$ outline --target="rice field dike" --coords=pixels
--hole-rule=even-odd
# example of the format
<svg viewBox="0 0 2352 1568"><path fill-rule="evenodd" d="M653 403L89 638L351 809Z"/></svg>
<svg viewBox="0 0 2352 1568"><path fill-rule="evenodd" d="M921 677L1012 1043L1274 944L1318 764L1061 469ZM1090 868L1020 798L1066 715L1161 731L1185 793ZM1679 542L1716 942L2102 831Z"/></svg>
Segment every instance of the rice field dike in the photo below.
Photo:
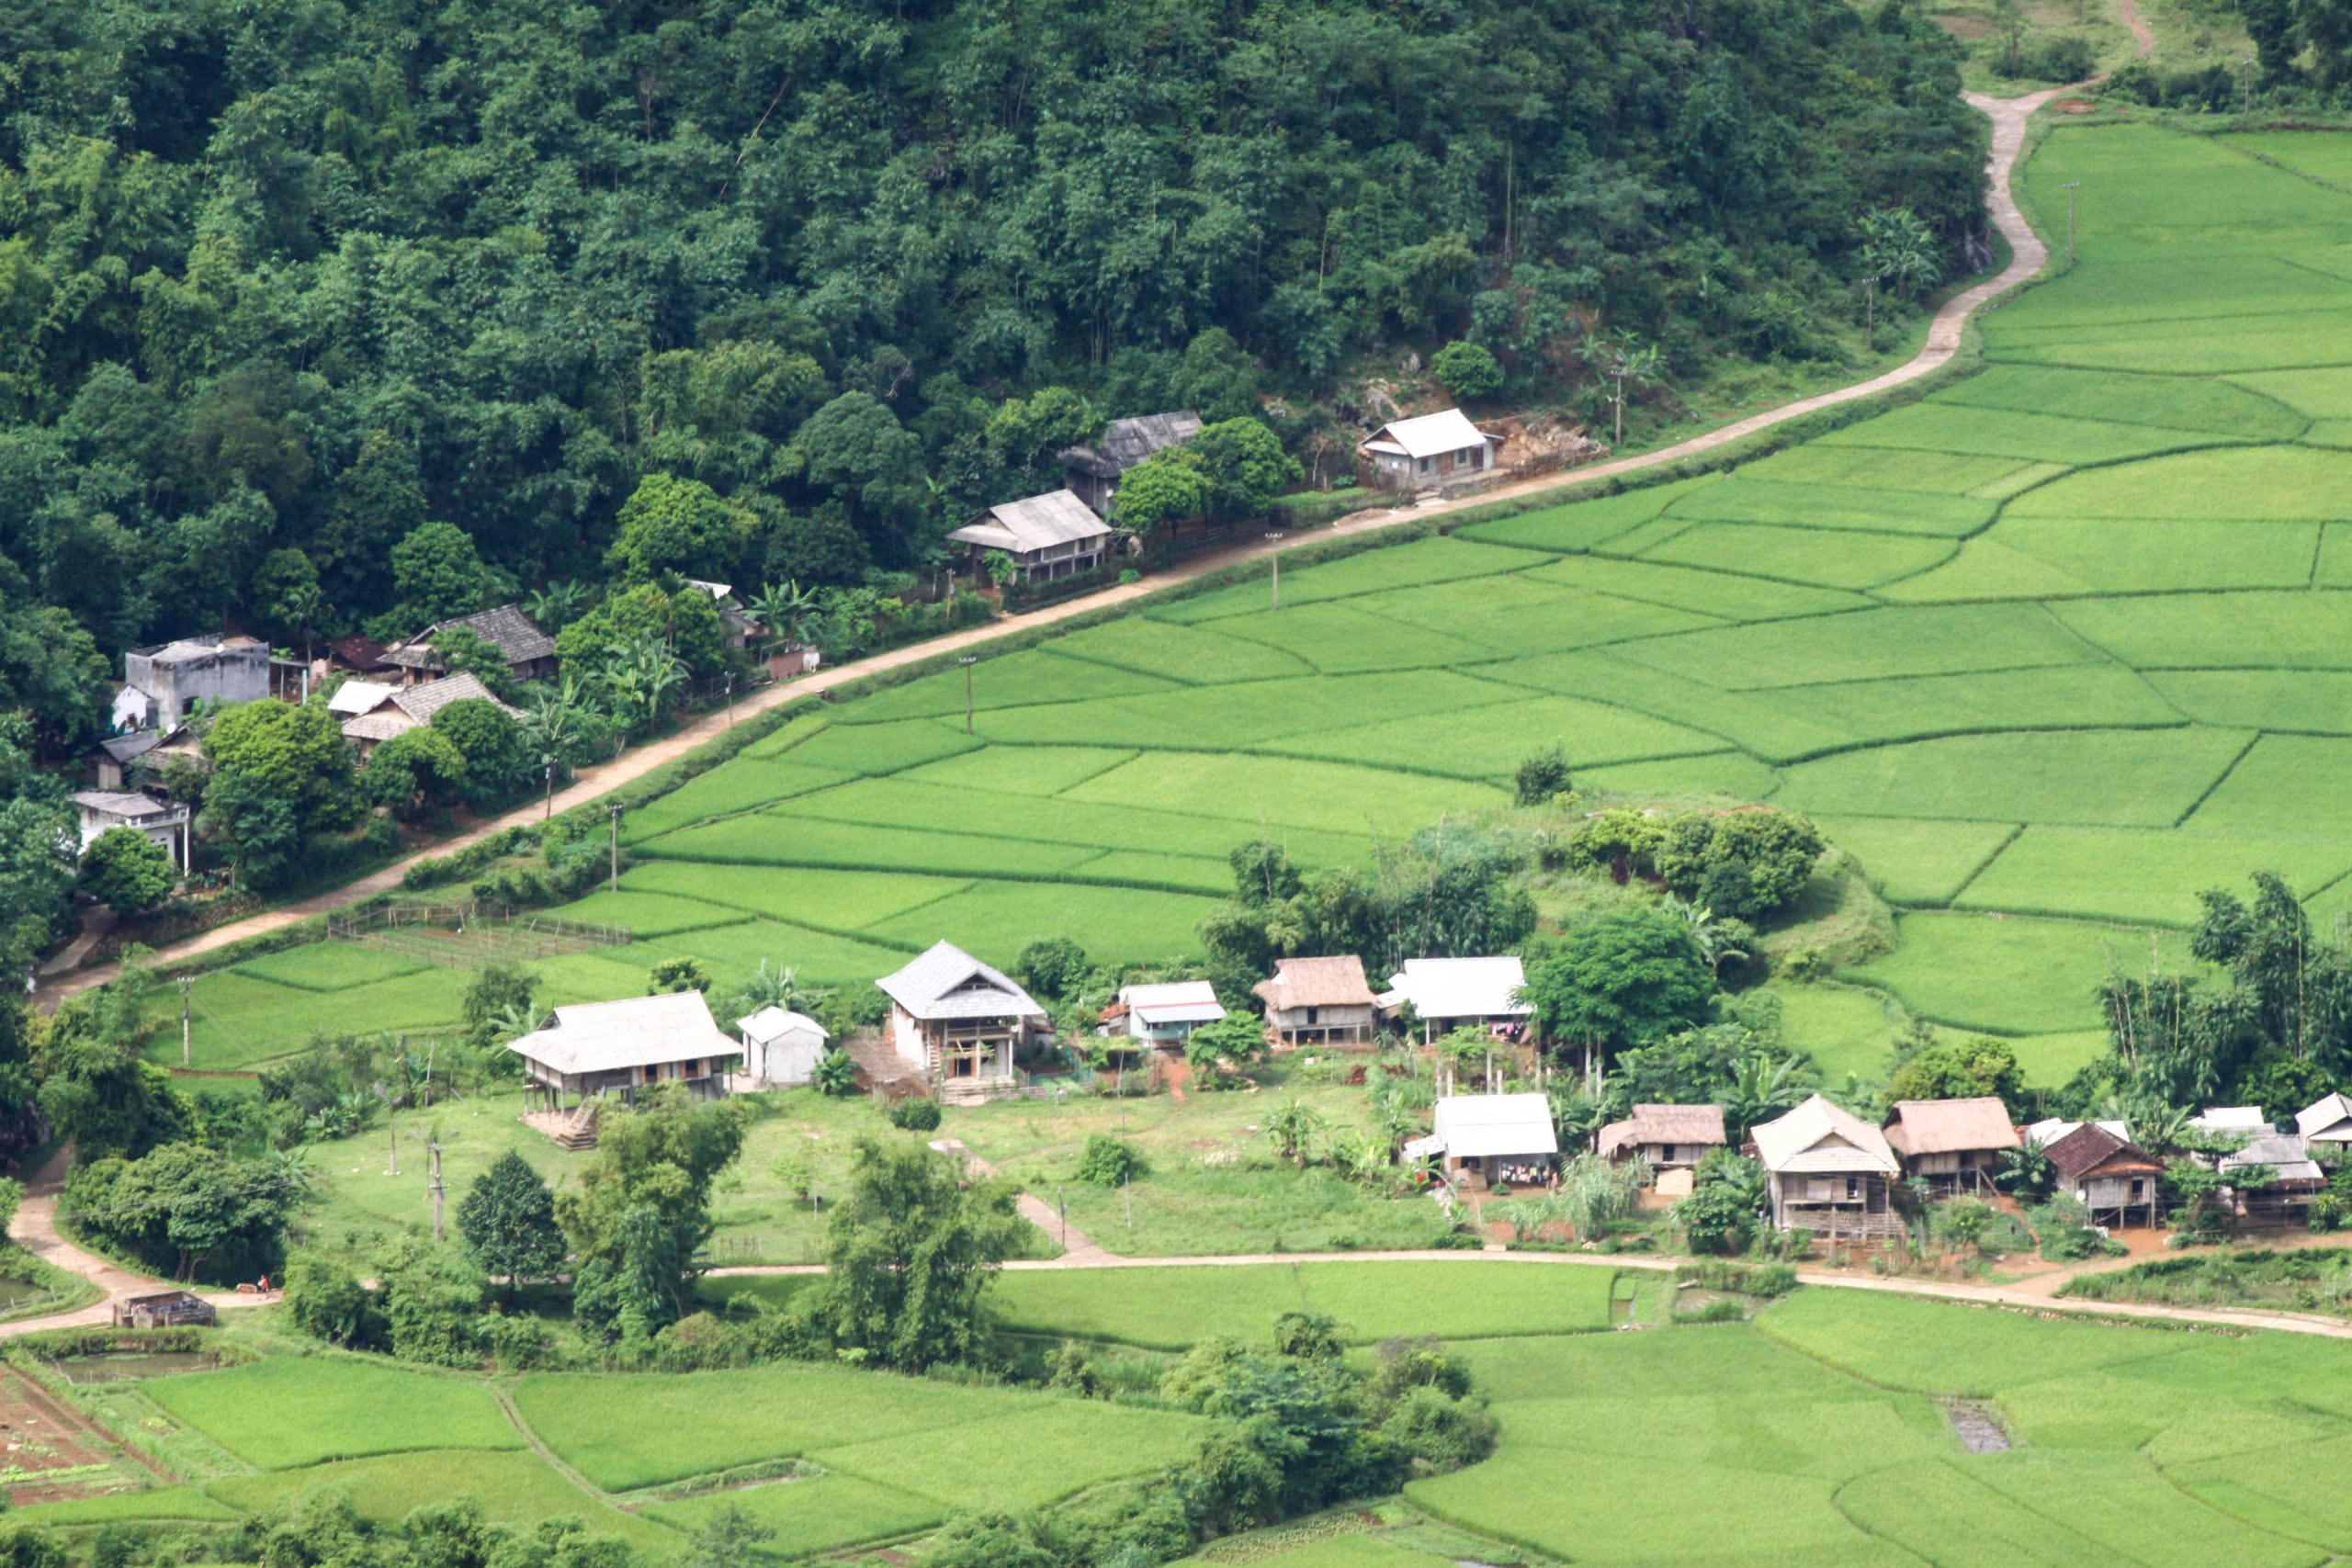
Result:
<svg viewBox="0 0 2352 1568"><path fill-rule="evenodd" d="M1004 1276L990 1289L1006 1328L1081 1354L1090 1377L1042 1390L831 1365L761 1365L729 1371L475 1375L318 1348L295 1355L264 1310L211 1334L219 1356L144 1359L106 1376L104 1356L17 1351L14 1376L39 1380L91 1422L150 1456L96 1495L17 1508L8 1527L151 1562L303 1562L299 1542L397 1530L413 1543L536 1531L582 1568L633 1568L707 1550L713 1520L749 1518L729 1562L905 1562L1013 1517L1015 1536L1065 1545L1085 1529L1135 1529L1159 1500L1196 1488L1220 1423L1182 1406L1182 1382L1230 1353L1184 1357L1211 1337L1262 1357L1283 1311L1335 1316L1345 1364L1368 1371L1392 1334L1435 1334L1411 1346L1494 1423L1489 1458L1406 1481L1401 1493L1214 1538L1194 1561L1307 1568L1435 1568L1457 1562L1623 1568L2202 1568L2214 1561L2310 1568L2352 1551L2352 1514L2341 1483L2352 1454L2352 1406L2338 1342L2291 1334L2224 1335L1807 1287L1723 1323L1679 1315L1662 1270L1466 1259L1412 1263L1330 1260L1181 1271L1122 1268Z"/></svg>

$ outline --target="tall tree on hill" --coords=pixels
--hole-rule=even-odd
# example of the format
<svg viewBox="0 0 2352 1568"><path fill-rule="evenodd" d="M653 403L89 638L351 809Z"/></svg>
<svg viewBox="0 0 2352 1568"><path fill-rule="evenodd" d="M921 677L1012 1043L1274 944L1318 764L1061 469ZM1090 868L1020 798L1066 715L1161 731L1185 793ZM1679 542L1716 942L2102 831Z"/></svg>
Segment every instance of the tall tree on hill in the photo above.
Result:
<svg viewBox="0 0 2352 1568"><path fill-rule="evenodd" d="M457 1220L468 1251L487 1276L504 1281L503 1296L510 1301L516 1286L524 1280L551 1278L561 1269L566 1257L565 1238L557 1222L553 1196L546 1182L519 1153L511 1148L477 1179L459 1205Z"/></svg>

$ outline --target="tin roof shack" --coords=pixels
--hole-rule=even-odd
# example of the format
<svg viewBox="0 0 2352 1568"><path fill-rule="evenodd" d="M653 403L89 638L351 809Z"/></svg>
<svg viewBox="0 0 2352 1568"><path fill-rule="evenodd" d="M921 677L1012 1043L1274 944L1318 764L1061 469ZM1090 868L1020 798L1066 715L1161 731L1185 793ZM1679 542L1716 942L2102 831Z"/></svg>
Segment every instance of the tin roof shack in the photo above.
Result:
<svg viewBox="0 0 2352 1568"><path fill-rule="evenodd" d="M1900 1159L1905 1178L1924 1179L1937 1197L1949 1197L1963 1192L1996 1195L1992 1178L2004 1166L2006 1155L2021 1145L2004 1101L1996 1096L1948 1100L1897 1101L1890 1111L1885 1140Z"/></svg>
<svg viewBox="0 0 2352 1568"><path fill-rule="evenodd" d="M1495 454L1502 438L1484 434L1458 408L1385 424L1359 445L1359 452L1371 462L1376 484L1385 489L1419 490L1489 474L1495 468Z"/></svg>
<svg viewBox="0 0 2352 1568"><path fill-rule="evenodd" d="M341 713L353 706L361 709L340 726L343 736L356 747L364 761L383 741L407 730L429 724L434 715L451 703L462 700L488 700L519 721L522 711L499 701L473 672L466 671L405 688L372 683L348 682L336 693L334 702L347 704L333 710Z"/></svg>
<svg viewBox="0 0 2352 1568"><path fill-rule="evenodd" d="M1073 576L1102 564L1111 542L1111 529L1074 491L1065 489L994 506L976 515L967 525L950 532L945 537L969 547L973 570L984 571L983 558L991 551L1003 552L1016 563L1021 582L1033 583Z"/></svg>
<svg viewBox="0 0 2352 1568"><path fill-rule="evenodd" d="M2215 1168L2231 1184L2237 1212L2250 1222L2275 1223L2303 1222L2312 1199L2328 1185L2326 1175L2312 1158L2301 1135L2267 1131L2254 1136L2239 1148L2219 1156Z"/></svg>
<svg viewBox="0 0 2352 1568"><path fill-rule="evenodd" d="M1779 1119L1755 1126L1750 1134L1768 1172L1774 1223L1782 1231L1804 1227L1833 1241L1882 1239L1902 1234L1905 1223L1890 1203L1891 1183L1899 1177L1900 1167L1882 1131L1815 1094Z"/></svg>
<svg viewBox="0 0 2352 1568"><path fill-rule="evenodd" d="M689 990L603 1002L557 1007L539 1030L511 1042L508 1048L524 1058L530 1085L547 1099L548 1111L561 1111L566 1094L581 1101L601 1095L615 1095L632 1105L639 1089L666 1083L681 1084L698 1098L718 1098L726 1093L725 1074L742 1048L718 1028L702 992Z"/></svg>
<svg viewBox="0 0 2352 1568"><path fill-rule="evenodd" d="M1125 472L1162 448L1189 443L1204 426L1199 414L1188 410L1112 421L1094 442L1065 448L1057 455L1069 482L1069 488L1097 513L1108 519L1118 483Z"/></svg>
<svg viewBox="0 0 2352 1568"><path fill-rule="evenodd" d="M1726 1140L1722 1107L1712 1104L1700 1105L1636 1103L1628 1119L1604 1125L1599 1133L1598 1150L1602 1156L1617 1163L1638 1156L1651 1168L1659 1190L1671 1195L1688 1194L1690 1185L1689 1173L1709 1150L1724 1146Z"/></svg>
<svg viewBox="0 0 2352 1568"><path fill-rule="evenodd" d="M1432 1134L1444 1174L1475 1190L1547 1185L1560 1149L1547 1096L1540 1093L1446 1096L1436 1100Z"/></svg>
<svg viewBox="0 0 2352 1568"><path fill-rule="evenodd" d="M113 1326L143 1329L175 1326L214 1325L218 1318L215 1307L187 1290L118 1299L112 1305L111 1319Z"/></svg>
<svg viewBox="0 0 2352 1568"><path fill-rule="evenodd" d="M1221 1020L1227 1015L1209 981L1132 985L1122 987L1113 1007L1105 1010L1103 1033L1121 1027L1129 1037L1172 1050L1181 1048L1198 1026Z"/></svg>
<svg viewBox="0 0 2352 1568"><path fill-rule="evenodd" d="M76 792L70 797L80 818L77 855L87 852L96 840L113 828L127 828L141 832L166 852L175 866L185 874L189 866L190 807L185 803L161 800L141 792L92 790Z"/></svg>
<svg viewBox="0 0 2352 1568"><path fill-rule="evenodd" d="M531 681L548 679L557 669L554 639L536 626L517 604L509 604L435 624L383 652L385 664L401 670L410 684L426 682L447 671L433 651L432 639L437 634L456 628L470 631L498 650L517 680Z"/></svg>
<svg viewBox="0 0 2352 1568"><path fill-rule="evenodd" d="M1013 1092L1020 1082L1014 1059L1031 1031L1049 1028L1046 1011L1012 978L943 940L898 971L875 982L892 1000L889 1026L892 1048L905 1066L925 1076L943 1100L968 1100Z"/></svg>
<svg viewBox="0 0 2352 1568"><path fill-rule="evenodd" d="M2157 1224L2162 1163L2102 1124L2086 1122L2043 1145L2061 1190L2071 1193L2089 1210L2094 1224L2131 1225L2135 1213L2150 1228Z"/></svg>
<svg viewBox="0 0 2352 1568"><path fill-rule="evenodd" d="M1374 1039L1378 1001L1369 987L1360 957L1349 955L1277 959L1274 976L1255 985L1253 992L1265 1005L1267 1025L1273 1043L1279 1048L1314 1044L1369 1044Z"/></svg>
<svg viewBox="0 0 2352 1568"><path fill-rule="evenodd" d="M744 1046L744 1077L763 1088L797 1087L811 1083L816 1064L827 1049L831 1035L817 1021L802 1013L771 1005L738 1021L737 1027Z"/></svg>
<svg viewBox="0 0 2352 1568"><path fill-rule="evenodd" d="M2352 1097L2334 1091L2295 1114L2296 1129L2314 1158L2330 1164L2343 1156L2347 1146L2352 1146Z"/></svg>
<svg viewBox="0 0 2352 1568"><path fill-rule="evenodd" d="M1424 1044L1459 1027L1484 1028L1499 1039L1518 1041L1532 1009L1517 998L1526 981L1522 961L1516 956L1408 959L1389 981L1390 990L1378 998L1383 1015L1394 1015L1409 1002L1421 1025Z"/></svg>
<svg viewBox="0 0 2352 1568"><path fill-rule="evenodd" d="M273 694L269 648L251 637L208 635L129 651L124 660L126 683L148 699L139 721L144 727L166 730L178 727L197 702L208 699L229 705L263 700Z"/></svg>

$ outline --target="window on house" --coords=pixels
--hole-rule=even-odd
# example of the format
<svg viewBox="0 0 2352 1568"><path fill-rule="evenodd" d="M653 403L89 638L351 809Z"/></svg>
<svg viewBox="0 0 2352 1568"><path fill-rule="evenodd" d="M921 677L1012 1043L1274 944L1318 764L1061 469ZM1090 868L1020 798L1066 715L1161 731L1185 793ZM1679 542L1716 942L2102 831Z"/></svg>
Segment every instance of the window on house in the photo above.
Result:
<svg viewBox="0 0 2352 1568"><path fill-rule="evenodd" d="M1660 1146L1660 1161L1672 1161L1675 1157L1675 1145L1668 1144Z"/></svg>
<svg viewBox="0 0 2352 1568"><path fill-rule="evenodd" d="M2134 1179L2130 1182L2130 1200L2135 1203L2144 1200L2145 1183L2143 1179Z"/></svg>
<svg viewBox="0 0 2352 1568"><path fill-rule="evenodd" d="M950 1076L957 1077L971 1077L977 1076L977 1056L967 1054L959 1054L950 1058L949 1065Z"/></svg>
<svg viewBox="0 0 2352 1568"><path fill-rule="evenodd" d="M1845 1179L1845 1196L1849 1201L1858 1200L1861 1195L1861 1185L1860 1178L1849 1176Z"/></svg>
<svg viewBox="0 0 2352 1568"><path fill-rule="evenodd" d="M1306 1022L1310 1025L1316 1024L1318 1021L1318 1014L1319 1009L1316 1007L1310 1007L1306 1010Z"/></svg>
<svg viewBox="0 0 2352 1568"><path fill-rule="evenodd" d="M1419 470L1424 474L1431 471L1433 459L1425 457L1419 459Z"/></svg>
<svg viewBox="0 0 2352 1568"><path fill-rule="evenodd" d="M650 1084L658 1081L658 1065L649 1064L642 1066L641 1071L641 1079L643 1083Z"/></svg>

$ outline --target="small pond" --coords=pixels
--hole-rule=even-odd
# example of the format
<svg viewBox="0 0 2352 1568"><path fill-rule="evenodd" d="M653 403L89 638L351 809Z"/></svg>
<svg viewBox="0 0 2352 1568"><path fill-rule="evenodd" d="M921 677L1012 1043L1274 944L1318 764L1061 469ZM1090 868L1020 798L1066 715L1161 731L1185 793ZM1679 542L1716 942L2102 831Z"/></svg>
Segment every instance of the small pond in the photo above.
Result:
<svg viewBox="0 0 2352 1568"><path fill-rule="evenodd" d="M26 1280L12 1279L0 1279L0 1312L48 1297L51 1293L46 1287Z"/></svg>
<svg viewBox="0 0 2352 1568"><path fill-rule="evenodd" d="M155 1351L58 1358L50 1364L72 1383L87 1384L135 1380L215 1370L223 1364L219 1354L213 1351Z"/></svg>
<svg viewBox="0 0 2352 1568"><path fill-rule="evenodd" d="M1686 1285L1678 1289L1673 1304L1673 1315L1679 1321L1728 1322L1743 1320L1753 1315L1764 1303L1761 1298L1737 1292L1695 1286Z"/></svg>

